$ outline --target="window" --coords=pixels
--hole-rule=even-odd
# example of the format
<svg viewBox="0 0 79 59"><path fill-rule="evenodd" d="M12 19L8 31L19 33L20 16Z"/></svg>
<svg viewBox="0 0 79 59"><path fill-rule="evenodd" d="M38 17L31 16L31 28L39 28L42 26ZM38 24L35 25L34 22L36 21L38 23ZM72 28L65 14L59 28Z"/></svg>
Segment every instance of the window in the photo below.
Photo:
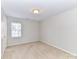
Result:
<svg viewBox="0 0 79 59"><path fill-rule="evenodd" d="M21 23L11 23L11 36L14 37L21 37Z"/></svg>

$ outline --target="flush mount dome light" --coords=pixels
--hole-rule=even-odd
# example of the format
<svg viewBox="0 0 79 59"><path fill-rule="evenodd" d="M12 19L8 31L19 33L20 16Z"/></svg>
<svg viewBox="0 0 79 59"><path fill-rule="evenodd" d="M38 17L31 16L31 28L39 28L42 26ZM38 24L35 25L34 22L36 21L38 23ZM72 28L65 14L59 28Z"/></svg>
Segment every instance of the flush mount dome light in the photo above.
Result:
<svg viewBox="0 0 79 59"><path fill-rule="evenodd" d="M33 9L33 13L35 14L39 14L39 9Z"/></svg>

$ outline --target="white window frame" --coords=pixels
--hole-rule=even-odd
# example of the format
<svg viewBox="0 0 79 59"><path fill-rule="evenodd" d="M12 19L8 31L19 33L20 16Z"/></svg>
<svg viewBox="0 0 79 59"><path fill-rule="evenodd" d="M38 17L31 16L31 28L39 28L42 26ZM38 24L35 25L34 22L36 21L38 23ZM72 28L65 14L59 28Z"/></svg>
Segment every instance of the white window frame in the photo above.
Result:
<svg viewBox="0 0 79 59"><path fill-rule="evenodd" d="M11 25L11 37L13 38L17 38L21 37L21 23L16 22L12 22Z"/></svg>

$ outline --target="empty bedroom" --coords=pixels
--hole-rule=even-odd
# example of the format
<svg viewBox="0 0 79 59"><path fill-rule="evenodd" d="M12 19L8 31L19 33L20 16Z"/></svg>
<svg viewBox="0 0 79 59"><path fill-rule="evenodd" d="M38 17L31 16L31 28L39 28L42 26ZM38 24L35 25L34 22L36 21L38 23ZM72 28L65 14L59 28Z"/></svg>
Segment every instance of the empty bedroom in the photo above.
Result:
<svg viewBox="0 0 79 59"><path fill-rule="evenodd" d="M2 0L1 3L1 59L77 59L77 1L75 0Z"/></svg>

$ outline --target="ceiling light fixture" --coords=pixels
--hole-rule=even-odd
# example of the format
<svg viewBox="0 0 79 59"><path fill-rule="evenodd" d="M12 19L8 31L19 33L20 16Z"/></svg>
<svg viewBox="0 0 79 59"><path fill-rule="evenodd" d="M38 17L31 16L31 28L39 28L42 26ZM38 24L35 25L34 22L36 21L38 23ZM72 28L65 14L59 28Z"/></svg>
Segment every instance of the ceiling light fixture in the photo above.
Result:
<svg viewBox="0 0 79 59"><path fill-rule="evenodd" d="M39 9L33 9L33 13L36 14L40 13L39 12Z"/></svg>

